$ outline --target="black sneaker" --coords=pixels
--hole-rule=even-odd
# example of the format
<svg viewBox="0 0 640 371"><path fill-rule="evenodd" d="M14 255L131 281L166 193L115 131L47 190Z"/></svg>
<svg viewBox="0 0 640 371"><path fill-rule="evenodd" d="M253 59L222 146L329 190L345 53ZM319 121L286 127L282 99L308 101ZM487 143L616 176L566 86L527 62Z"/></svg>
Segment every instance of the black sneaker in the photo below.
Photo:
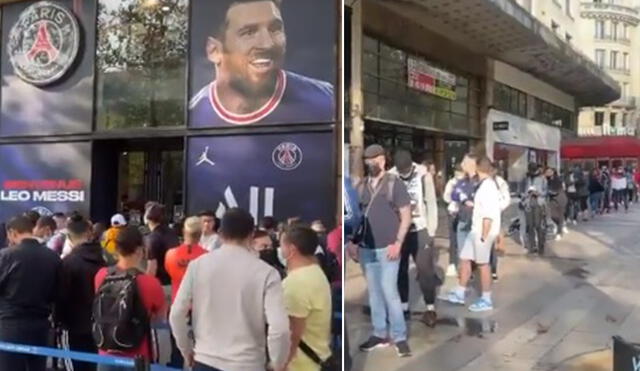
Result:
<svg viewBox="0 0 640 371"><path fill-rule="evenodd" d="M364 352L368 352L373 350L377 348L380 348L389 346L389 342L385 339L380 338L373 336L371 336L367 341L359 346L359 349Z"/></svg>
<svg viewBox="0 0 640 371"><path fill-rule="evenodd" d="M396 342L395 346L397 353L399 357L408 357L412 356L410 348L407 342L406 341L402 341L397 343Z"/></svg>

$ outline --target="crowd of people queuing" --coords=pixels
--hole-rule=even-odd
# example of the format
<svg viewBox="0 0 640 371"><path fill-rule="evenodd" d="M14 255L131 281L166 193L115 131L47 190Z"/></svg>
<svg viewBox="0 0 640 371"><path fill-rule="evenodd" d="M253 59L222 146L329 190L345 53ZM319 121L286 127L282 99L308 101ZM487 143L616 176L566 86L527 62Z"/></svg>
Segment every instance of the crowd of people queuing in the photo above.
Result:
<svg viewBox="0 0 640 371"><path fill-rule="evenodd" d="M398 148L391 157L381 145L373 144L364 150L365 177L358 179L345 179L345 222L349 256L361 265L367 283L368 303L364 311L371 316L373 334L358 348L365 352L392 345L401 357L412 356L407 340L407 322L411 315L408 296L410 258L415 264L418 284L427 308L420 321L432 328L437 325L436 294L445 279L438 274L438 250L434 244L439 217L439 204L446 204L449 244L449 264L444 275L457 279L457 285L438 298L454 304L465 305L469 296L469 283L474 274L479 280L480 290L468 308L472 312L493 311L492 285L498 280L498 258L505 250L506 235L517 223L521 231L521 242L530 254L544 255L550 230L559 239L568 232L567 224L594 217L599 214L610 212L637 200L640 173L620 167L610 171L605 167L587 174L577 165L560 174L556 169L531 163L521 184L509 184L489 158L468 153L457 167L441 193L434 190L436 173L424 165L413 162L411 152ZM517 218L506 217L509 207L515 207Z"/></svg>
<svg viewBox="0 0 640 371"><path fill-rule="evenodd" d="M280 225L271 217L263 218L256 229L253 216L240 208L229 209L220 220L209 210L170 226L167 222L164 205L151 201L145 206L144 226L130 226L123 214L114 215L109 226L92 222L80 213L45 215L30 210L9 220L4 228L6 235L0 255L0 341L23 345L54 346L67 350L143 359L147 362L197 370L244 371L267 370L336 370L341 356L335 354L334 337L342 332L331 311L341 311L341 268L342 234L340 226L328 234L322 222L306 223L295 217ZM130 368L0 351L0 370L25 371L43 371L52 369L116 371Z"/></svg>

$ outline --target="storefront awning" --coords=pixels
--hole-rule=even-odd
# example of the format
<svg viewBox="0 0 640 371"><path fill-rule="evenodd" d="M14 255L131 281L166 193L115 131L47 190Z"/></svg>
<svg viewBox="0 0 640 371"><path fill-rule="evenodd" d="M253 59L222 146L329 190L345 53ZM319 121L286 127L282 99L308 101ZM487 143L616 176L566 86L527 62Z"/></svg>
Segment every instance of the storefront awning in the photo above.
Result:
<svg viewBox="0 0 640 371"><path fill-rule="evenodd" d="M633 137L622 137L612 137L582 138L570 140L563 142L561 146L561 158L566 159L603 158L640 157L640 139Z"/></svg>
<svg viewBox="0 0 640 371"><path fill-rule="evenodd" d="M600 69L593 61L569 44L564 41L513 0L374 0L378 3L412 21L476 53L505 62L546 82L576 97L579 106L600 106L620 98L620 87L614 79Z"/></svg>

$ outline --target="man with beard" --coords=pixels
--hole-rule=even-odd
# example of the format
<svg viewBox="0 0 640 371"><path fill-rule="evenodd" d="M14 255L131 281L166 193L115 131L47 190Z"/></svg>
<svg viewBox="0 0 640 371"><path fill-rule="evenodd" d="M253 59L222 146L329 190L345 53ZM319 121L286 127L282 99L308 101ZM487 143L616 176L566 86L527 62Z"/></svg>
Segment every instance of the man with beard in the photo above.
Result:
<svg viewBox="0 0 640 371"><path fill-rule="evenodd" d="M207 57L215 66L215 80L204 88L192 98L190 105L192 125L197 127L214 126L281 123L286 122L319 122L334 119L334 93L332 84L299 75L283 69L286 51L286 38L285 27L280 8L282 0L218 0L220 12L211 13L213 23L217 27L207 41L206 50Z"/></svg>
<svg viewBox="0 0 640 371"><path fill-rule="evenodd" d="M404 311L410 313L409 302L409 261L412 256L418 269L418 278L427 308L422 320L429 327L435 327L437 319L435 310L436 290L441 283L440 278L436 275L437 251L434 246L434 240L438 221L437 204L434 181L434 177L425 166L414 163L410 154L407 150L400 149L395 153L394 160L395 167L390 170L391 174L397 175L406 187L411 199L412 224L402 247L398 281L398 288Z"/></svg>

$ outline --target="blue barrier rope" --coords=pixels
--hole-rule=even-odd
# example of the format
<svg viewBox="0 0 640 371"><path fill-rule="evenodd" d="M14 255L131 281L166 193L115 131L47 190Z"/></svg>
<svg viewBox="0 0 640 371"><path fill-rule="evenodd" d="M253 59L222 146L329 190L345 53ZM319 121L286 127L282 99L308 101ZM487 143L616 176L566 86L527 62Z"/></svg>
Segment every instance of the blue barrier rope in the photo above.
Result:
<svg viewBox="0 0 640 371"><path fill-rule="evenodd" d="M128 367L134 368L136 362L131 358L97 355L97 354L63 350L52 348L0 342L0 351L25 354L56 358L65 358L80 361L113 366ZM152 371L181 371L181 369L173 368L154 364L150 366Z"/></svg>

